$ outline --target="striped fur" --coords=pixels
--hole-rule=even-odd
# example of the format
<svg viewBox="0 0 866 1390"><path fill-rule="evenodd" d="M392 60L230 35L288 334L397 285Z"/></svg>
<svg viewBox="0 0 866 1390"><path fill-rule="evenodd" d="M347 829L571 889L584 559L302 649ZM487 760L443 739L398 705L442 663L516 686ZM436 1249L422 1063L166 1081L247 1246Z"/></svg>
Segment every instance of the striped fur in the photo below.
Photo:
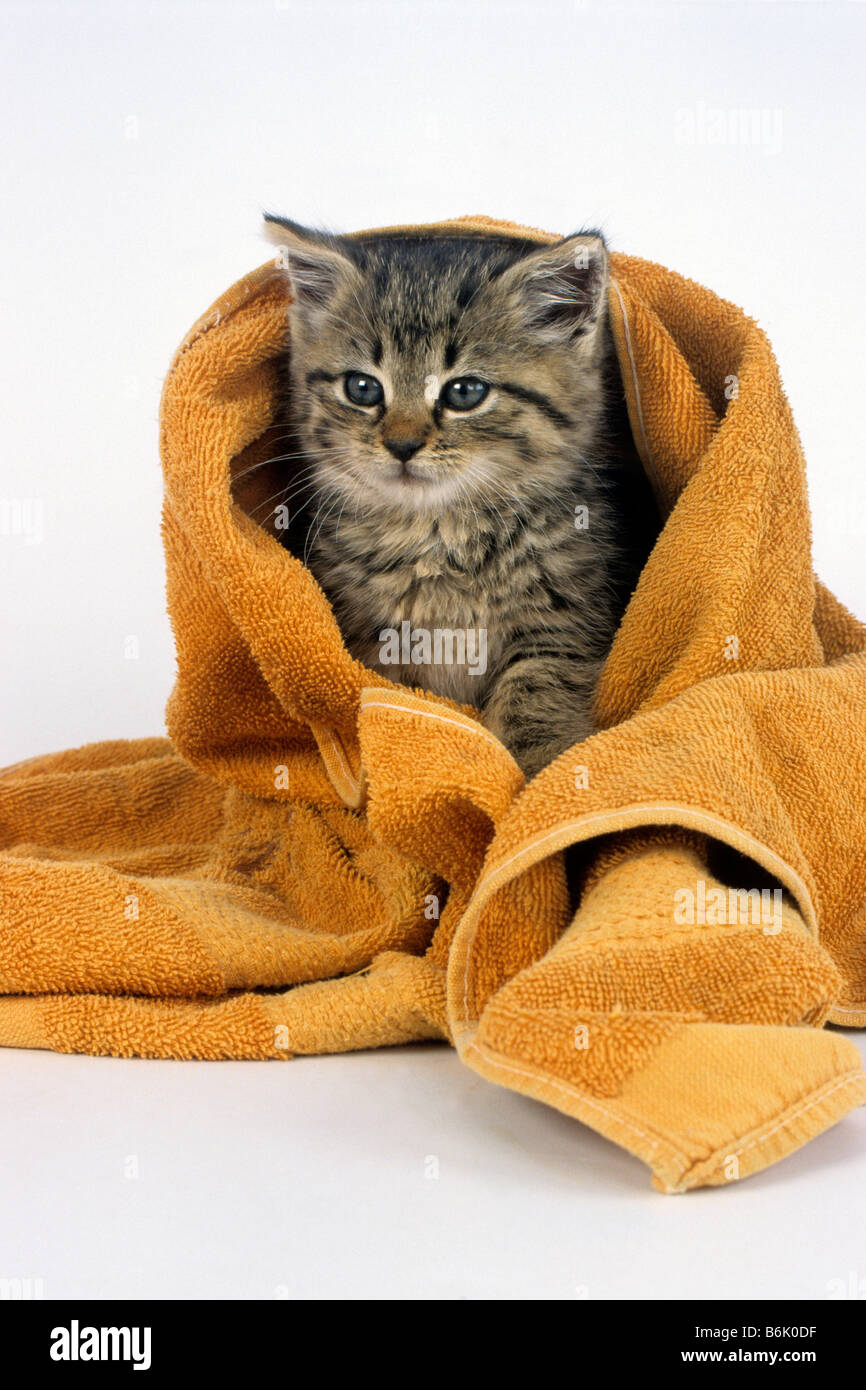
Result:
<svg viewBox="0 0 866 1390"><path fill-rule="evenodd" d="M624 523L615 497L625 450L632 479L636 476L629 432L621 428L621 388L607 323L607 252L601 235L581 232L550 247L498 235L389 235L343 239L270 217L266 225L291 282L291 404L300 457L286 462L284 501L303 514L302 539L295 544L331 601L348 647L356 657L392 678L477 706L529 776L593 730L592 699L597 678L645 550ZM382 634L408 621L412 631L486 631L486 669L474 674L468 665L383 661ZM489 384L488 396L474 409L459 413L443 402L442 386L464 376ZM385 397L375 406L359 406L346 397L345 373L375 377Z"/></svg>

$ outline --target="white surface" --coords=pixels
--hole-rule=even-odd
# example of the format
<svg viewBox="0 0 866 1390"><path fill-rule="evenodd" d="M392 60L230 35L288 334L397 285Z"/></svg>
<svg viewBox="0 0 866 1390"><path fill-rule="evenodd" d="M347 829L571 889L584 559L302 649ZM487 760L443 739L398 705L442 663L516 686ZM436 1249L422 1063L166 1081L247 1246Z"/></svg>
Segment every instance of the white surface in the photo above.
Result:
<svg viewBox="0 0 866 1390"><path fill-rule="evenodd" d="M82 1058L30 1052L0 1053L0 1097L5 1149L0 1198L0 1277L42 1279L45 1297L512 1299L777 1298L826 1299L834 1280L864 1279L866 1108L783 1162L732 1187L667 1197L653 1191L646 1166L575 1121L476 1077L445 1046L419 1046L371 1054L297 1059L284 1063L184 1063Z"/></svg>
<svg viewBox="0 0 866 1390"><path fill-rule="evenodd" d="M269 255L257 232L262 207L342 229L483 211L563 231L600 223L614 246L672 265L743 305L765 325L775 346L809 461L817 570L847 604L866 617L866 471L863 466L864 225L862 59L866 6L854 4L619 4L417 0L65 3L5 2L0 9L2 184L7 200L1 273L0 379L4 387L0 503L33 498L43 508L42 542L0 533L0 586L4 595L0 764L93 739L158 733L174 667L158 533L157 396L173 350L193 320L228 284ZM0 1197L0 1277L43 1277L51 1294L271 1295L281 1285L293 1294L461 1295L630 1296L823 1296L828 1280L866 1271L862 1247L866 1122L863 1112L743 1188L667 1199L650 1192L644 1167L571 1121L475 1079L441 1048L267 1065L177 1065L0 1053L4 1161ZM758 139L711 144L713 111L758 111ZM139 1154L141 1178L123 1180L123 1157ZM440 1180L424 1180L424 1155L440 1155Z"/></svg>

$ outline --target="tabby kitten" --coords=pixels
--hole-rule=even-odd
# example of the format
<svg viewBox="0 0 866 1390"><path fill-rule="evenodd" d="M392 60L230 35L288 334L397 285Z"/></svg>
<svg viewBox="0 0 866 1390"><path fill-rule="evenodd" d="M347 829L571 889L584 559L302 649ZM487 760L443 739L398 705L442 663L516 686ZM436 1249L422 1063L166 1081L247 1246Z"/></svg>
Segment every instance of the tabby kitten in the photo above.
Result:
<svg viewBox="0 0 866 1390"><path fill-rule="evenodd" d="M348 648L356 658L394 680L474 705L529 777L593 730L592 702L595 683L648 546L639 519L617 504L617 487L633 490L641 476L622 409L622 391L607 320L608 258L602 235L582 232L551 245L490 233L330 235L269 215L265 225L290 283L290 413L304 468L288 473L285 496L304 503L304 532L298 549L331 602Z"/></svg>

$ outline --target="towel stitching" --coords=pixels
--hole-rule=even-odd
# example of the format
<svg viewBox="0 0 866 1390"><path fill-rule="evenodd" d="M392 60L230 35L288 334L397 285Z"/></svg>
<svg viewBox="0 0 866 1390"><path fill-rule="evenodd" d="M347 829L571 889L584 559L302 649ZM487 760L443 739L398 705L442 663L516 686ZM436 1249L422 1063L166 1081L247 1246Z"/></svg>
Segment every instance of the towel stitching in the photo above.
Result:
<svg viewBox="0 0 866 1390"><path fill-rule="evenodd" d="M757 1144L765 1142L780 1129L803 1115L809 1110L830 1097L835 1091L857 1079L863 1079L866 1075L861 1068L848 1073L832 1085L827 1083L822 1091L814 1095L810 1101L798 1109L791 1110L770 1130L757 1136L746 1144L739 1152L744 1153Z"/></svg>
<svg viewBox="0 0 866 1390"><path fill-rule="evenodd" d="M776 1133L804 1115L811 1109L825 1101L839 1089L856 1081L864 1079L863 1069L856 1069L837 1079L832 1085L828 1083L806 1103L797 1108L789 1109L773 1128L757 1135L741 1148L728 1153L725 1161L730 1157L738 1157L756 1145L764 1143ZM686 1177L689 1172L693 1173L712 1160L712 1154L710 1160L695 1164L680 1177ZM667 1191L684 1191L686 1187L680 1186ZM718 1171L718 1166L709 1170L709 1176Z"/></svg>
<svg viewBox="0 0 866 1390"><path fill-rule="evenodd" d="M619 808L615 811L603 811L574 821L562 823L539 838L525 843L518 851L491 870L481 879L476 888L477 892L523 853L532 850L563 831L571 830L601 820L631 812L655 811L682 812L703 817L713 823L733 831L747 841L769 855L774 862L789 872L801 886L805 897L814 913L814 906L805 883L791 866L771 849L745 831L711 812L701 808L678 803L651 802L647 803L635 803Z"/></svg>
<svg viewBox="0 0 866 1390"><path fill-rule="evenodd" d="M473 1040L466 1052L475 1051L495 1066L546 1084L555 1089L574 1095L578 1100L646 1140L654 1152L666 1147L668 1154L689 1163L689 1156L666 1138L654 1138L631 1121L586 1096L575 1086L552 1078L542 1070L531 1071L500 1060L498 1056ZM842 1087L864 1078L863 1069L856 1069L824 1088L798 1109L789 1110L772 1129L756 1136L736 1152L740 1156L758 1144L764 1143L781 1129L790 1124L827 1099ZM715 1155L710 1155L710 1159L691 1164L681 1178L701 1167ZM674 1188L668 1191L684 1190Z"/></svg>
<svg viewBox="0 0 866 1390"><path fill-rule="evenodd" d="M531 1071L500 1060L499 1055L490 1051L477 1042L471 1042L466 1052L474 1050L494 1065L503 1069L547 1084L554 1088L573 1095L591 1108L597 1110L613 1121L632 1131L646 1141L653 1150L658 1150L663 1144L671 1154L689 1163L689 1156L665 1139L653 1137L631 1121L586 1096L576 1086L553 1078L542 1070Z"/></svg>
<svg viewBox="0 0 866 1390"><path fill-rule="evenodd" d="M339 760L341 764L347 781L354 792L358 792L360 785L360 781L356 781L348 764L346 756L341 744L335 736L333 730L329 728L328 733L330 741L336 752Z"/></svg>
<svg viewBox="0 0 866 1390"><path fill-rule="evenodd" d="M451 717L444 716L425 709L410 708L395 701L371 700L363 702L363 708L380 707L392 709L412 715L433 719L459 728L465 731L485 738L502 751L507 752L503 744L486 730L469 722L465 723Z"/></svg>

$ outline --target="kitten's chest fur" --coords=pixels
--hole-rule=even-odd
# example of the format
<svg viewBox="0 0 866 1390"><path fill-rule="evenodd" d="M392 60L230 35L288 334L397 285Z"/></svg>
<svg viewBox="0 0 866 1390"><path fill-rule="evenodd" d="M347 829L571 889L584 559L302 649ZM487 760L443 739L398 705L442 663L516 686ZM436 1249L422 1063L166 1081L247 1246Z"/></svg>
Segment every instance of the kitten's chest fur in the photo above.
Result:
<svg viewBox="0 0 866 1390"><path fill-rule="evenodd" d="M309 565L331 601L349 650L365 664L402 683L483 708L497 677L517 658L528 655L596 659L609 647L619 617L610 579L616 553L612 508L602 488L587 482L587 471L563 467L562 487L553 495L524 498L518 503L498 498L495 506L479 502L457 505L437 515L398 516L356 515L325 523L310 548ZM588 508L589 526L582 526L577 507Z"/></svg>

